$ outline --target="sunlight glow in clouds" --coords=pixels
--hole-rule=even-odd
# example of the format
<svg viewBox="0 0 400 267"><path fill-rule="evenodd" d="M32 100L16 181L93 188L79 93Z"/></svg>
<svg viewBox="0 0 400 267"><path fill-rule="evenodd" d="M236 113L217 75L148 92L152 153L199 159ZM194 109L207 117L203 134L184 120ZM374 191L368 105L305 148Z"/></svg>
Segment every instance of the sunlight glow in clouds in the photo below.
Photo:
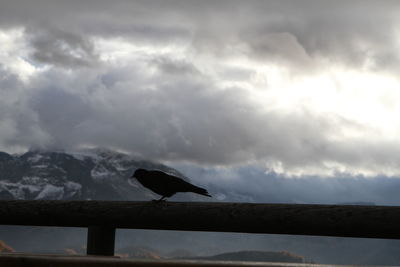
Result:
<svg viewBox="0 0 400 267"><path fill-rule="evenodd" d="M0 31L0 42L1 46L0 55L0 61L3 65L8 67L11 71L20 77L23 81L27 81L31 75L35 72L35 67L26 61L28 49L26 41L24 38L24 30L25 29L21 28L14 29L5 31Z"/></svg>

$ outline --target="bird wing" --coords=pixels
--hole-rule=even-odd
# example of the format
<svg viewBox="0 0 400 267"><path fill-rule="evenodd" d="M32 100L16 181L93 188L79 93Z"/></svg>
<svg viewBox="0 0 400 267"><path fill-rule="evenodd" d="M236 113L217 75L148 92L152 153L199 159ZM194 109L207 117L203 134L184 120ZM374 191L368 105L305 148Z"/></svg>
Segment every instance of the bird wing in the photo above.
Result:
<svg viewBox="0 0 400 267"><path fill-rule="evenodd" d="M141 179L141 183L145 186L150 189L154 192L163 196L171 196L178 192L192 192L206 196L210 196L206 190L202 188L196 186L178 177L171 175L165 173L161 171L148 171L145 179Z"/></svg>
<svg viewBox="0 0 400 267"><path fill-rule="evenodd" d="M164 177L163 177L171 186L171 188L173 188L178 192L192 192L210 197L210 196L207 191L207 190L204 189L194 185L186 181L181 178L163 173Z"/></svg>

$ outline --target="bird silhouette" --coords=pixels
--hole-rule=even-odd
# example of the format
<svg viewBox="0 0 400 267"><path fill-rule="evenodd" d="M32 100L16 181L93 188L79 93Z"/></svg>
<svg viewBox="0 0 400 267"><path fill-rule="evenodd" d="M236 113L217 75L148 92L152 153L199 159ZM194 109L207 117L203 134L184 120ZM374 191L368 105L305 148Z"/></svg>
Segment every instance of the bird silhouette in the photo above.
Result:
<svg viewBox="0 0 400 267"><path fill-rule="evenodd" d="M178 192L191 192L206 196L211 197L206 189L201 188L187 182L182 179L175 176L169 175L161 171L155 170L150 171L143 169L137 169L134 173L131 178L135 178L145 187L158 194L162 196L160 199L156 200L158 202L162 201L166 198L168 198L172 196Z"/></svg>

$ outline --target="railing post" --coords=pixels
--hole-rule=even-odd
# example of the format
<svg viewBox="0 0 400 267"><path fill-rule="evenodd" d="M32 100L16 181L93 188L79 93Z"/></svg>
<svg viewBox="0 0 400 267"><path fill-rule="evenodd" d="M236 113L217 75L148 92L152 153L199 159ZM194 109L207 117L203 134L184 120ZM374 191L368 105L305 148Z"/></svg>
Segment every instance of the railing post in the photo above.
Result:
<svg viewBox="0 0 400 267"><path fill-rule="evenodd" d="M98 226L88 226L87 243L87 255L111 256L114 256L115 238L115 228Z"/></svg>

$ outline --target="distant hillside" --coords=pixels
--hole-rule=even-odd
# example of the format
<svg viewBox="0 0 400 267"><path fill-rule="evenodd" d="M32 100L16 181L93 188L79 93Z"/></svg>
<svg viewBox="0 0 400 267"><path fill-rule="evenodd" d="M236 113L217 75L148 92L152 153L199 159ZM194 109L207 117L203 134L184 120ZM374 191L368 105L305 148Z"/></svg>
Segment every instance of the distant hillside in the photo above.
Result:
<svg viewBox="0 0 400 267"><path fill-rule="evenodd" d="M268 262L283 262L300 263L304 263L306 259L302 256L299 256L286 251L277 252L265 251L240 251L236 252L232 252L214 255L215 256L201 257L195 257L190 259L214 260L221 261L247 261Z"/></svg>
<svg viewBox="0 0 400 267"><path fill-rule="evenodd" d="M196 256L192 251L182 249L173 251L165 255L164 253L150 247L136 246L129 246L121 249L117 249L116 255L123 258L152 259L186 259L201 260L224 261L240 261L263 262L276 262L299 263L305 263L306 261L304 257L285 251L278 252L266 251L240 251L200 257ZM75 248L73 249L69 248L64 251L68 254L85 254L85 250L81 248Z"/></svg>
<svg viewBox="0 0 400 267"><path fill-rule="evenodd" d="M123 258L128 258L147 259L160 259L164 258L160 255L160 252L154 249L148 247L130 246L122 249L118 249L116 253L116 255L117 255Z"/></svg>

